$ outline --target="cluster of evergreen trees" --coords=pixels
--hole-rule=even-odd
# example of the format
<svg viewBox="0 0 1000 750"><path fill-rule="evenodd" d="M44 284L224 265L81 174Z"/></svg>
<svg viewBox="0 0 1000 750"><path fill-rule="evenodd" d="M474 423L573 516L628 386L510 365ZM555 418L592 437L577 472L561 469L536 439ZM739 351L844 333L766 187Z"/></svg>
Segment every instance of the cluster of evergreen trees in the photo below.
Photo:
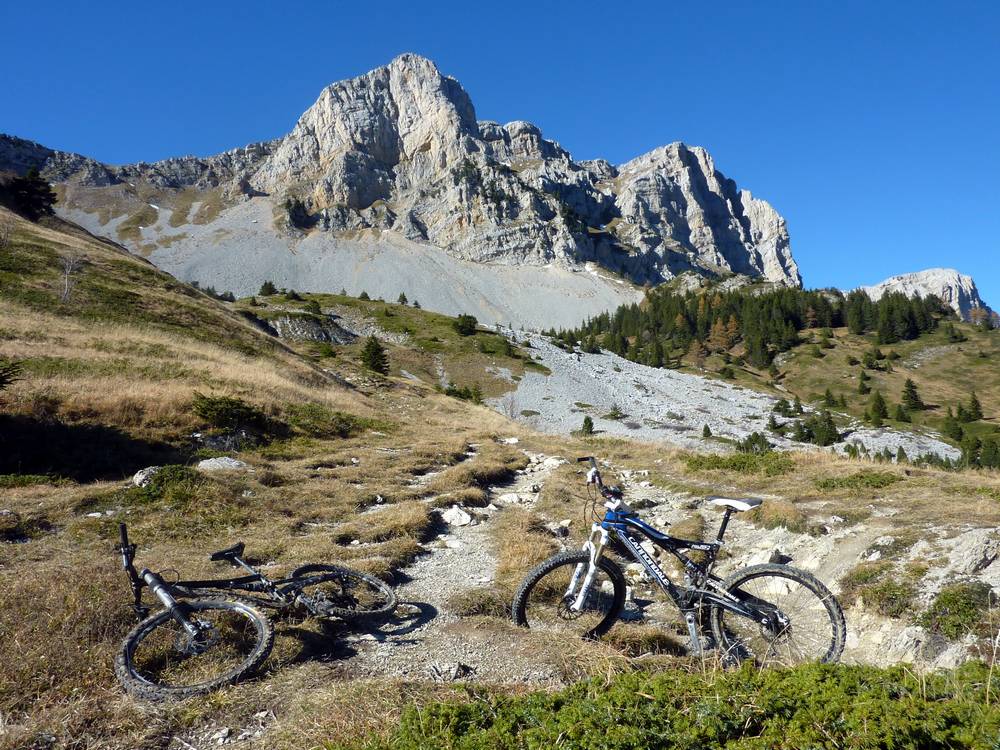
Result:
<svg viewBox="0 0 1000 750"><path fill-rule="evenodd" d="M56 196L48 182L42 178L36 168L32 168L25 176L12 178L8 182L0 184L0 204L4 205L32 221L36 221L43 216L52 214Z"/></svg>
<svg viewBox="0 0 1000 750"><path fill-rule="evenodd" d="M591 319L578 329L548 333L568 347L581 342L585 351L610 350L633 361L659 367L668 366L673 352L726 352L740 342L745 347L745 360L757 367L768 367L776 353L787 350L800 342L799 332L808 329L847 326L854 333L876 332L880 344L914 338L935 328L940 317L952 313L935 297L911 299L900 293L887 294L875 303L864 292L853 292L845 297L838 292L782 288L759 294L750 294L744 291L678 293L668 289L649 290L643 303L627 305Z"/></svg>

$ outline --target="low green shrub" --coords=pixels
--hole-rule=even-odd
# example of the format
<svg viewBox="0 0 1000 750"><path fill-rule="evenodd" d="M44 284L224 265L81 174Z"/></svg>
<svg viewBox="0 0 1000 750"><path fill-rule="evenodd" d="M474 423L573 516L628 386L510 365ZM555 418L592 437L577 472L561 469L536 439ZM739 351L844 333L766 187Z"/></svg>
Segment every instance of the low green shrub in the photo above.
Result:
<svg viewBox="0 0 1000 750"><path fill-rule="evenodd" d="M845 603L852 603L861 598L867 607L884 616L898 619L911 609L916 595L916 589L911 581L897 579L893 572L894 566L889 561L861 562L840 579L841 595Z"/></svg>
<svg viewBox="0 0 1000 750"><path fill-rule="evenodd" d="M192 403L192 412L212 427L231 430L247 429L262 432L266 430L268 420L265 414L258 408L249 404L241 399L227 396L207 396L195 391Z"/></svg>
<svg viewBox="0 0 1000 750"><path fill-rule="evenodd" d="M970 632L988 629L987 614L990 609L997 606L998 599L988 584L976 581L951 584L941 589L928 609L918 618L921 625L931 631L952 639L959 638Z"/></svg>
<svg viewBox="0 0 1000 750"><path fill-rule="evenodd" d="M818 489L825 490L848 489L852 490L875 489L882 489L903 481L903 477L890 472L871 470L861 470L847 477L824 478L815 482Z"/></svg>
<svg viewBox="0 0 1000 750"><path fill-rule="evenodd" d="M457 750L504 750L558 747L615 750L630 748L718 748L748 750L776 748L993 748L1000 728L1000 706L986 697L1000 689L1000 680L982 663L970 663L954 671L917 675L905 667L882 669L868 666L810 665L790 670L758 670L749 666L733 671L707 672L667 671L655 674L635 672L585 681L557 692L538 692L514 695L479 688L463 698L409 707L387 738L357 742L355 747L404 749L453 748Z"/></svg>
<svg viewBox="0 0 1000 750"><path fill-rule="evenodd" d="M794 468L794 461L786 454L772 451L767 453L741 453L726 455L690 455L684 458L688 469L694 471L722 471L748 475L759 474L767 476L776 476L788 473Z"/></svg>
<svg viewBox="0 0 1000 750"><path fill-rule="evenodd" d="M322 438L346 438L362 432L368 425L367 421L354 415L347 413L333 410L320 404L309 403L289 404L285 409L284 417L291 427L309 437Z"/></svg>

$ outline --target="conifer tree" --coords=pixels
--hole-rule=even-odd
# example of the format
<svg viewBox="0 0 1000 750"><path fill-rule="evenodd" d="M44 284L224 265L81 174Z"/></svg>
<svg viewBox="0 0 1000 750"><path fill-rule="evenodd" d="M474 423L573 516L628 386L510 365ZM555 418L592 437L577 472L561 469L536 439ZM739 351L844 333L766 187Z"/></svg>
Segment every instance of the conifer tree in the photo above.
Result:
<svg viewBox="0 0 1000 750"><path fill-rule="evenodd" d="M581 433L585 435L589 435L593 434L594 430L594 424L592 418L588 415L584 416L581 429Z"/></svg>
<svg viewBox="0 0 1000 750"><path fill-rule="evenodd" d="M704 424L702 435L705 439L712 437L712 432L708 424Z"/></svg>
<svg viewBox="0 0 1000 750"><path fill-rule="evenodd" d="M405 293L401 292L397 299L397 303L401 305L405 305L409 303Z"/></svg>
<svg viewBox="0 0 1000 750"><path fill-rule="evenodd" d="M385 375L389 373L389 362L387 353L376 337L372 335L367 340L361 355L362 362L365 367L375 372Z"/></svg>
<svg viewBox="0 0 1000 750"><path fill-rule="evenodd" d="M911 411L922 410L924 405L920 397L915 384L909 377L905 380L902 396L902 403L905 408Z"/></svg>
<svg viewBox="0 0 1000 750"><path fill-rule="evenodd" d="M258 294L261 296L271 296L277 294L278 290L273 282L267 279L261 286Z"/></svg>
<svg viewBox="0 0 1000 750"><path fill-rule="evenodd" d="M873 416L877 416L882 419L888 418L888 408L886 403L879 390L876 390L872 396L869 408L869 413Z"/></svg>
<svg viewBox="0 0 1000 750"><path fill-rule="evenodd" d="M824 405L828 407L833 407L837 406L837 402L830 388L827 388L824 395Z"/></svg>
<svg viewBox="0 0 1000 750"><path fill-rule="evenodd" d="M902 404L897 404L893 418L897 421L906 423L911 422L911 418L907 412L904 408Z"/></svg>
<svg viewBox="0 0 1000 750"><path fill-rule="evenodd" d="M975 421L982 420L984 415L981 404L974 390L972 392L970 398L968 413L970 417L970 421Z"/></svg>

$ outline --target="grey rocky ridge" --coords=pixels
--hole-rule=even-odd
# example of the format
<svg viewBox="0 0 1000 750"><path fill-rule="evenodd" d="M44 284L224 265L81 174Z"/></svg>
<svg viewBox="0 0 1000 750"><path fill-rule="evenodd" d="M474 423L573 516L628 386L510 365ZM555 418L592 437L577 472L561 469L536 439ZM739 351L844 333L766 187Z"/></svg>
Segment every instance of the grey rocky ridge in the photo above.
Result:
<svg viewBox="0 0 1000 750"><path fill-rule="evenodd" d="M918 295L922 296L935 295L951 308L963 319L967 321L975 317L977 308L986 315L992 315L993 311L984 302L972 277L947 268L933 268L922 271L893 276L875 285L860 288L874 300L878 300L886 293L899 292L911 297Z"/></svg>
<svg viewBox="0 0 1000 750"><path fill-rule="evenodd" d="M483 320L539 325L572 324L589 315L638 298L638 285L661 282L687 270L710 278L739 274L798 287L801 283L784 219L770 206L719 173L706 150L674 142L617 166L602 160L578 161L529 122L496 123L478 120L469 94L425 57L404 53L385 66L327 87L286 136L205 158L187 157L115 167L8 136L0 137L0 169L22 172L35 165L58 186L60 212L94 232L119 240L174 275L247 295L265 279L306 291L362 290L394 297L401 290L434 310L476 312ZM540 298L559 294L559 305L544 305Z"/></svg>

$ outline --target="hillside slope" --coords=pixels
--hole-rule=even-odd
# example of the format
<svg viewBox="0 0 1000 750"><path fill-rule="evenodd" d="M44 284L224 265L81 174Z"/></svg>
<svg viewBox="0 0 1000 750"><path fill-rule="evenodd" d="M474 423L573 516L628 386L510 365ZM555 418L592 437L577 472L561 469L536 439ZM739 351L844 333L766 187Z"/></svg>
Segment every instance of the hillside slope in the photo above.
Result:
<svg viewBox="0 0 1000 750"><path fill-rule="evenodd" d="M641 579L634 580L641 621L618 624L603 642L562 642L508 625L507 612L513 591L528 569L561 546L578 547L589 527L579 517L587 500L583 472L571 457L596 454L646 519L681 536L707 534L719 519L706 495L748 492L766 497L764 511L733 520L718 573L771 558L776 548L830 584L843 598L849 618L848 660L885 664L903 660L938 668L987 655L994 636L981 586L999 586L1000 475L883 465L816 452L704 455L614 436L541 435L473 402L475 390L502 399L519 381L546 372L519 333L509 348L500 336L412 306L333 295L274 294L227 304L171 278L145 262L69 226L37 226L17 219L12 243L0 251L0 358L21 361L22 378L0 393L0 672L0 748L294 748L393 741L403 711L442 698L477 704L486 689L506 700L532 687L557 688L639 670L672 674L701 670L701 662L678 655L682 624ZM243 539L252 558L277 576L306 561L341 562L384 576L397 585L405 605L379 629L279 617L275 650L258 676L231 688L181 703L150 706L124 696L110 668L117 646L134 622L115 544L118 522L127 522L142 566L194 576L222 576L229 568L207 560L210 551ZM366 336L380 336L389 356L389 376L372 374L358 360ZM74 254L85 259L65 300L61 259ZM129 475L147 462L166 466L151 485L136 488ZM247 465L221 472L199 462L224 455ZM349 330L359 337L348 343L330 342L316 332ZM850 685L852 670L831 668L822 679ZM436 378L456 381L449 393Z"/></svg>

